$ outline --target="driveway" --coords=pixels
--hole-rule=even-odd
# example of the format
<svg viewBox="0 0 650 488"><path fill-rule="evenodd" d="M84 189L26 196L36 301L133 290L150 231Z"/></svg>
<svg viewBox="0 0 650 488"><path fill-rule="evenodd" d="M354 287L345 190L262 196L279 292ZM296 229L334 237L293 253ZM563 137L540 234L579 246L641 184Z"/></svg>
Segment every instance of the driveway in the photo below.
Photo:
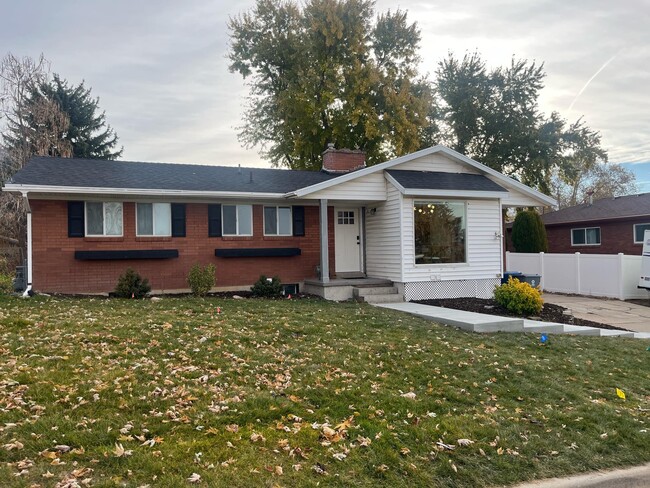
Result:
<svg viewBox="0 0 650 488"><path fill-rule="evenodd" d="M638 332L650 332L650 308L614 299L563 295L544 292L543 297L545 302L562 306L570 310L574 317L615 326Z"/></svg>

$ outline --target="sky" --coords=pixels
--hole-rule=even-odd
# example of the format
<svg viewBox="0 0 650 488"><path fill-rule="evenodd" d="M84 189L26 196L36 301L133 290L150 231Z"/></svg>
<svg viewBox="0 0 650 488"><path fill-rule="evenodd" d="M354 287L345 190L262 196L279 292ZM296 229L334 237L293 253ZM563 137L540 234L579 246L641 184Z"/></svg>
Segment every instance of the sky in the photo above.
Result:
<svg viewBox="0 0 650 488"><path fill-rule="evenodd" d="M254 0L235 1L174 0L0 0L0 54L37 57L42 51L51 63L52 70L73 83L86 81L125 148L122 159L228 165L268 166L255 148L244 149L237 139L248 89L240 75L228 72L228 19L253 7ZM650 190L650 0L453 0L376 0L376 12L402 8L421 27L421 73L434 73L438 62L451 51L460 57L467 52L478 51L490 67L509 64L513 57L543 62L547 75L540 99L540 109L547 114L555 110L571 122L582 117L588 126L600 132L611 162L623 163L636 173L640 191Z"/></svg>

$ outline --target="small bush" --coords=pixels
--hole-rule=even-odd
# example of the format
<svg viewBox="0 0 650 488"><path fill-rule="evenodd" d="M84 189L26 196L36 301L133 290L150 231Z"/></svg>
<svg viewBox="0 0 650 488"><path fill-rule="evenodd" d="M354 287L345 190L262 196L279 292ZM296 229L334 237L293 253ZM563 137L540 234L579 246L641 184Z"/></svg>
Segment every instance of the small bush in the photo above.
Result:
<svg viewBox="0 0 650 488"><path fill-rule="evenodd" d="M0 294L8 294L13 292L13 276L7 273L0 273Z"/></svg>
<svg viewBox="0 0 650 488"><path fill-rule="evenodd" d="M114 293L115 296L121 298L142 298L147 295L151 289L147 279L143 279L140 275L131 268L128 268L119 278Z"/></svg>
<svg viewBox="0 0 650 488"><path fill-rule="evenodd" d="M204 296L210 291L215 284L215 267L213 264L209 264L202 268L197 262L190 270L188 276L188 283L193 294L197 296Z"/></svg>
<svg viewBox="0 0 650 488"><path fill-rule="evenodd" d="M518 315L525 315L525 316L538 314L542 310L543 302L539 289L533 287L529 284L525 282L520 282L517 278L510 277L507 283L495 288L494 298L497 303L512 312Z"/></svg>
<svg viewBox="0 0 650 488"><path fill-rule="evenodd" d="M272 278L268 278L264 275L261 275L257 282L251 287L251 291L253 296L257 297L274 298L282 296L282 287L280 279L277 277Z"/></svg>

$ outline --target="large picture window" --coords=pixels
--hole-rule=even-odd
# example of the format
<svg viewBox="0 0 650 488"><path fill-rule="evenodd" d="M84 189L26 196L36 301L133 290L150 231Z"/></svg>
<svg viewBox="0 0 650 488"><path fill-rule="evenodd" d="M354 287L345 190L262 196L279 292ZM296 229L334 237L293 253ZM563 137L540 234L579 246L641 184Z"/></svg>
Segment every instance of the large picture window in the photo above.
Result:
<svg viewBox="0 0 650 488"><path fill-rule="evenodd" d="M593 227L591 228L579 228L571 229L571 237L573 246L585 245L601 245L601 235L599 227Z"/></svg>
<svg viewBox="0 0 650 488"><path fill-rule="evenodd" d="M222 234L225 236L229 235L244 236L252 236L252 205L222 205Z"/></svg>
<svg viewBox="0 0 650 488"><path fill-rule="evenodd" d="M123 229L122 202L85 202L85 227L87 236L122 236Z"/></svg>
<svg viewBox="0 0 650 488"><path fill-rule="evenodd" d="M466 209L465 202L429 201L427 202L415 202L414 207L415 264L423 264L466 263Z"/></svg>
<svg viewBox="0 0 650 488"><path fill-rule="evenodd" d="M137 223L137 236L172 236L171 213L171 203L137 203L136 217Z"/></svg>
<svg viewBox="0 0 650 488"><path fill-rule="evenodd" d="M287 236L292 235L292 218L291 207L274 207L264 207L264 235L270 235Z"/></svg>

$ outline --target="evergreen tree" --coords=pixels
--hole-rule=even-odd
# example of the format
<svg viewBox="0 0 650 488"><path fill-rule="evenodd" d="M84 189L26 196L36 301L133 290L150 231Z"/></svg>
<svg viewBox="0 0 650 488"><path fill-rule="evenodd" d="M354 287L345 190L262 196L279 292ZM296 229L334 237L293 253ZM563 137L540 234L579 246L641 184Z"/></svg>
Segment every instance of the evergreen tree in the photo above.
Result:
<svg viewBox="0 0 650 488"><path fill-rule="evenodd" d="M9 125L8 130L4 136L5 146L10 150L20 146L24 147L26 134L35 134L42 130L42 122L39 118L40 106L56 106L66 117L68 123L50 127L50 133L54 128L55 134L49 141L49 148L32 148L33 154L61 155L60 147L71 147L71 156L80 158L103 159L115 159L121 156L123 149L116 150L118 138L114 131L106 122L105 112L99 112L99 98L92 98L90 88L86 88L83 82L75 86L69 84L58 75L54 74L50 82L45 81L31 86L29 96L15 109L23 122L23 127Z"/></svg>
<svg viewBox="0 0 650 488"><path fill-rule="evenodd" d="M512 242L516 252L525 253L536 253L548 251L548 241L545 227L538 212L527 210L518 213L514 221L512 231Z"/></svg>

